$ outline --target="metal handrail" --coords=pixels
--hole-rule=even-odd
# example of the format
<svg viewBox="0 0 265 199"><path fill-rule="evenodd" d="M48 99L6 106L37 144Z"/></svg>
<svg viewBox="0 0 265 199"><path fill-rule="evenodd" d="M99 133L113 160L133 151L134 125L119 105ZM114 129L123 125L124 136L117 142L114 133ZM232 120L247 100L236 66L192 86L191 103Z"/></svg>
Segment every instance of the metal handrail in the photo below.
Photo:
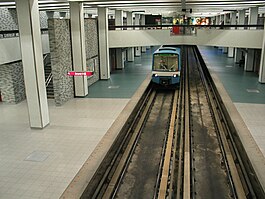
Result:
<svg viewBox="0 0 265 199"><path fill-rule="evenodd" d="M139 30L143 29L152 28L170 28L174 27L195 28L224 28L224 29L233 27L236 28L249 28L251 27L262 28L265 26L263 25L258 24L252 25L191 25L178 24L174 25L136 25L118 26L114 26L110 25L109 28L109 30L115 30L116 28L123 29L128 29L139 28Z"/></svg>
<svg viewBox="0 0 265 199"><path fill-rule="evenodd" d="M19 30L2 30L1 29L0 34L2 37L2 38L6 38L6 35L10 35L7 37L18 37L19 35ZM47 32L48 30L48 28L42 28L41 30L41 34L43 34ZM10 36L11 35L13 36Z"/></svg>
<svg viewBox="0 0 265 199"><path fill-rule="evenodd" d="M50 83L53 77L52 72L51 72L45 82L46 87L48 87L48 86Z"/></svg>
<svg viewBox="0 0 265 199"><path fill-rule="evenodd" d="M50 53L46 53L43 58L44 66L45 66L50 62L49 58L50 60Z"/></svg>

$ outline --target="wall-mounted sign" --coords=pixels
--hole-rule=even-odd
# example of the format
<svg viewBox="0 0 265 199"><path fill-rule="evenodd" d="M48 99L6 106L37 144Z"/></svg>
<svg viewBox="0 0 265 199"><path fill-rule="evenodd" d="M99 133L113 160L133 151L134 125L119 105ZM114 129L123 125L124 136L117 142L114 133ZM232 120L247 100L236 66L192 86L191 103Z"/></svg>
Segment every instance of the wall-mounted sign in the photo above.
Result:
<svg viewBox="0 0 265 199"><path fill-rule="evenodd" d="M70 71L66 74L69 76L92 76L93 74L93 72L88 71L84 72L80 72Z"/></svg>

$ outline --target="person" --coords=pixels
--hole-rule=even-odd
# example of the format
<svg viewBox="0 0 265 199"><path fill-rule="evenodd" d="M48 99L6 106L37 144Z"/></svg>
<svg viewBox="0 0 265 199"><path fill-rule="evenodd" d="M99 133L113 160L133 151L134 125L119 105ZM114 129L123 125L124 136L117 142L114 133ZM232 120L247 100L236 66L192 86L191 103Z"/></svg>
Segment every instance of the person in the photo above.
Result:
<svg viewBox="0 0 265 199"><path fill-rule="evenodd" d="M161 59L160 62L160 69L168 69L166 63L165 65L165 61Z"/></svg>

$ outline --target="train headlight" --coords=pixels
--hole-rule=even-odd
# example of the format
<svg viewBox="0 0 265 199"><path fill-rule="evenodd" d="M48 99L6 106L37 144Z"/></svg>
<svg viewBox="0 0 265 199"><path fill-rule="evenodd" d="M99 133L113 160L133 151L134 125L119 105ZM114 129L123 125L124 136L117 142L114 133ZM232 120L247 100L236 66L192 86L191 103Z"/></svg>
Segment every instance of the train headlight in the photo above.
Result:
<svg viewBox="0 0 265 199"><path fill-rule="evenodd" d="M159 75L157 74L153 75L156 77Z"/></svg>
<svg viewBox="0 0 265 199"><path fill-rule="evenodd" d="M174 73L173 77L177 77L176 73L175 75Z"/></svg>

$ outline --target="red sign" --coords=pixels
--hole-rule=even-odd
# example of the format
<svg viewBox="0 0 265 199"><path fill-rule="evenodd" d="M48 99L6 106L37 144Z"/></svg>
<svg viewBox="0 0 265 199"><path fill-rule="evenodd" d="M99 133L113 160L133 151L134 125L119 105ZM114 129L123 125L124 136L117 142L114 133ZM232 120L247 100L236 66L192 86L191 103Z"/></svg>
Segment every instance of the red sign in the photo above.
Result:
<svg viewBox="0 0 265 199"><path fill-rule="evenodd" d="M66 74L69 76L92 76L93 74L93 72L78 72L70 71Z"/></svg>

